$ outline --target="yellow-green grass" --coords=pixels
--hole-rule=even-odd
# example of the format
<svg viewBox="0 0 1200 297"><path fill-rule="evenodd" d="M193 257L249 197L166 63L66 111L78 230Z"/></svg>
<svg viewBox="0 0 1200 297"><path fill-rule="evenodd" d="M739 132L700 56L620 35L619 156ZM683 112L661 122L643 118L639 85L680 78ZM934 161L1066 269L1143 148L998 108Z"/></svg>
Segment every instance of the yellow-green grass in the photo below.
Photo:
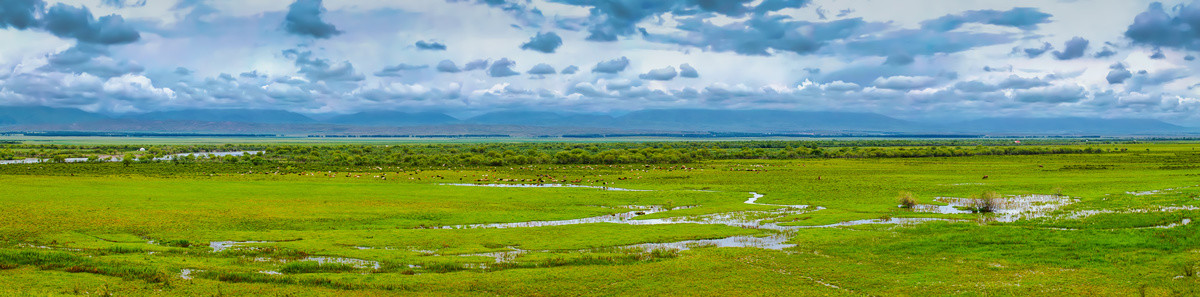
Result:
<svg viewBox="0 0 1200 297"><path fill-rule="evenodd" d="M1196 224L1153 228L1200 217L1200 186L1200 170L1187 165L1200 162L1195 143L1119 144L1127 153L970 157L761 160L726 160L680 165L539 165L404 171L388 168L349 167L334 176L253 172L174 170L167 164L133 164L125 174L120 164L48 164L20 170L0 168L0 282L14 284L0 289L0 293L42 295L110 292L119 295L649 295L910 295L1145 295L1154 296L1189 296L1200 290L1200 277L1180 277L1200 260L1200 233ZM632 225L605 223L511 229L417 229L430 226L574 219L628 211L617 206L642 205L693 206L689 208L646 215L642 218L684 217L774 208L743 203L753 192L764 194L759 203L820 206L826 209L779 217L780 224L810 226L881 217L931 217L964 220L907 225L874 225L805 229L787 233L794 247L781 250L700 247L673 254L644 254L621 246L745 235L764 236L774 232L704 224ZM1006 195L1061 193L1079 200L1046 217L1006 223L985 220L989 215L919 213L897 207L896 198L901 191L913 192L920 203L932 203L934 197L967 197L991 190ZM581 184L656 191L633 192L578 188L494 188L439 185L481 178L528 179L548 174L582 179ZM351 258L380 262L381 269L315 265L300 260L314 256ZM512 263L496 263L489 257L462 254L528 249ZM207 245L213 241L273 241L245 244L215 254ZM1062 217L1083 209L1110 211L1082 218ZM1147 196L1125 192L1178 188ZM179 277L180 269L194 269L190 281ZM259 271L285 271L283 275L264 274ZM1141 211L1173 206L1167 211ZM390 179L373 178L387 172Z"/></svg>

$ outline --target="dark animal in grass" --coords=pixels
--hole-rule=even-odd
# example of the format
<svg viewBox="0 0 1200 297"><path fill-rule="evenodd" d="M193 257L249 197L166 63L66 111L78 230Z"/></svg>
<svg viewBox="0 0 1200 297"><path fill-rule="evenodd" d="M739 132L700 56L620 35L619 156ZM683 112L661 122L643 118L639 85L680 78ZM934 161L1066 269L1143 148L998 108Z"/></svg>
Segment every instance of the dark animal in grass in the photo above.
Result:
<svg viewBox="0 0 1200 297"><path fill-rule="evenodd" d="M981 178L983 179L987 179L990 177L986 175Z"/></svg>

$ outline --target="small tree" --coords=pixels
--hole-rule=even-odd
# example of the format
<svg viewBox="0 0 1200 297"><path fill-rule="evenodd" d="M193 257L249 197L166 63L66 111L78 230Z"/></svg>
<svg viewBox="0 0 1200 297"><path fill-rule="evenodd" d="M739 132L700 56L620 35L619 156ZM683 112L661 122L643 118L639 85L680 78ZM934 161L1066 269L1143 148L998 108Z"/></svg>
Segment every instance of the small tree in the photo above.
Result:
<svg viewBox="0 0 1200 297"><path fill-rule="evenodd" d="M133 162L134 157L133 154L130 154L128 153L124 155L121 161L125 166L130 166Z"/></svg>
<svg viewBox="0 0 1200 297"><path fill-rule="evenodd" d="M915 196L912 192L905 191L901 191L897 198L901 208L911 208L915 207L918 203Z"/></svg>

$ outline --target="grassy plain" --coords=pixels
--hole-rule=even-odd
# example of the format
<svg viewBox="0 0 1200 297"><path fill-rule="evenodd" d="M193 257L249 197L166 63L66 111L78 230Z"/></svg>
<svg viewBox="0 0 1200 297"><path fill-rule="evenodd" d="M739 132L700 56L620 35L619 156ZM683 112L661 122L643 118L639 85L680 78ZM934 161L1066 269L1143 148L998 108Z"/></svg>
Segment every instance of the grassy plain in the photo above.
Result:
<svg viewBox="0 0 1200 297"><path fill-rule="evenodd" d="M0 165L0 276L0 294L27 295L433 295L700 295L715 296L848 295L1012 295L1029 296L1100 295L1193 296L1200 293L1200 277L1187 274L1200 268L1200 226L1180 223L1200 218L1200 142L1108 145L1128 151L1084 154L902 158L807 158L784 160L717 160L683 164L557 165L436 168L356 167L319 171L269 166L153 163L25 164ZM507 229L429 229L454 225L576 219L625 212L654 205L686 208L648 214L637 219L675 218L779 209L773 206L746 204L751 192L763 194L760 203L824 207L772 219L784 226L820 226L849 221L886 218L952 218L922 224L873 224L803 229L785 234L789 248L693 246L687 250L643 249L636 244L778 234L772 230L697 223L648 225L601 223ZM1003 195L1062 194L1077 200L1046 215L1007 222L988 220L995 215L923 213L897 207L897 195L903 191L913 192L919 202L937 204L933 197L967 197L991 190ZM444 183L471 183L479 179L538 179L547 175L581 181L577 184L653 191L611 191L589 188L504 188L451 186ZM526 251L501 262L484 253ZM212 243L255 240L215 251ZM315 257L353 259L330 263L315 261Z"/></svg>

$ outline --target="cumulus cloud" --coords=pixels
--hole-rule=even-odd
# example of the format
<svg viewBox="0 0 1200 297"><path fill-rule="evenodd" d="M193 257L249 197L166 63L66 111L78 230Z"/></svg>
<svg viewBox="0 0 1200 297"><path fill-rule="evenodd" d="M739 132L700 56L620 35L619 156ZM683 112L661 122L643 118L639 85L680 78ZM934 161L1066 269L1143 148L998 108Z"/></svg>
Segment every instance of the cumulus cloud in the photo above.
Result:
<svg viewBox="0 0 1200 297"><path fill-rule="evenodd" d="M1132 73L1122 64L1118 63L1111 66L1110 68L1110 72L1107 74L1106 79L1109 84L1119 84L1123 83L1128 79L1132 77Z"/></svg>
<svg viewBox="0 0 1200 297"><path fill-rule="evenodd" d="M488 71L489 76L494 77L504 77L517 75L520 74L511 68L515 66L515 62L506 58L502 58L491 65Z"/></svg>
<svg viewBox="0 0 1200 297"><path fill-rule="evenodd" d="M1036 29L1039 24L1048 23L1049 19L1052 15L1042 12L1035 8L1019 7L1007 11L987 10L977 10L967 11L960 14L948 15L935 19L922 22L922 28L927 30L948 31L956 29L967 23L978 23L1019 28L1025 30L1029 30Z"/></svg>
<svg viewBox="0 0 1200 297"><path fill-rule="evenodd" d="M1050 79L1046 79L1033 77L1023 77L1016 75L1011 75L998 82L990 83L977 80L965 81L961 81L954 84L954 89L959 91L969 93L983 93L992 92L1000 90L1017 90L1048 86L1050 85Z"/></svg>
<svg viewBox="0 0 1200 297"><path fill-rule="evenodd" d="M448 48L443 44L438 42L421 40L415 43L416 48L420 50L428 50L443 51Z"/></svg>
<svg viewBox="0 0 1200 297"><path fill-rule="evenodd" d="M605 61L600 62L592 68L592 73L607 73L612 74L620 72L625 70L628 66L630 62L627 57L621 57L621 58Z"/></svg>
<svg viewBox="0 0 1200 297"><path fill-rule="evenodd" d="M562 38L560 38L555 32L548 32L544 33L539 33L527 42L521 45L520 49L528 50L532 50L545 53L554 53L557 48L563 44Z"/></svg>
<svg viewBox="0 0 1200 297"><path fill-rule="evenodd" d="M650 70L649 72L639 75L639 78L649 80L666 81L674 79L677 75L676 69L672 66L668 66L664 68Z"/></svg>
<svg viewBox="0 0 1200 297"><path fill-rule="evenodd" d="M557 72L553 67L549 65L544 63L540 63L532 67L527 73L527 74L543 76L546 75L556 74Z"/></svg>
<svg viewBox="0 0 1200 297"><path fill-rule="evenodd" d="M689 64L685 63L680 65L679 71L679 76L685 78L698 78L699 75L696 69Z"/></svg>
<svg viewBox="0 0 1200 297"><path fill-rule="evenodd" d="M921 89L931 87L937 83L937 79L933 77L923 76L893 76L884 78L882 77L875 80L874 86L882 89L901 90Z"/></svg>
<svg viewBox="0 0 1200 297"><path fill-rule="evenodd" d="M324 11L322 4L322 0L297 0L289 6L289 10L285 17L284 25L287 32L298 35L326 39L342 33L333 25L322 20L321 15Z"/></svg>
<svg viewBox="0 0 1200 297"><path fill-rule="evenodd" d="M574 65L570 65L570 66L564 68L561 72L561 74L574 74L579 71L579 67L578 67Z"/></svg>
<svg viewBox="0 0 1200 297"><path fill-rule="evenodd" d="M447 60L442 60L437 64L436 69L438 72L451 73L457 73L462 71L453 61Z"/></svg>
<svg viewBox="0 0 1200 297"><path fill-rule="evenodd" d="M1180 5L1172 10L1178 13L1173 17L1165 11L1162 3L1154 2L1150 4L1147 10L1137 15L1132 23L1123 34L1135 43L1144 45L1181 48L1197 48L1197 37L1200 37L1200 1L1193 1L1186 5Z"/></svg>
<svg viewBox="0 0 1200 297"><path fill-rule="evenodd" d="M428 65L415 65L402 63L397 65L385 67L381 71L374 73L375 76L384 77L397 77L401 76L401 72L425 69L429 67Z"/></svg>
<svg viewBox="0 0 1200 297"><path fill-rule="evenodd" d="M841 92L845 92L858 91L864 88L858 84L840 81L834 81L823 85L822 84L822 88L827 91Z"/></svg>
<svg viewBox="0 0 1200 297"><path fill-rule="evenodd" d="M1064 103L1077 102L1087 97L1086 91L1083 87L1076 84L1063 85L1040 87L1024 90L1019 90L1014 93L1014 99L1021 102L1038 103Z"/></svg>
<svg viewBox="0 0 1200 297"><path fill-rule="evenodd" d="M1064 51L1056 51L1052 53L1058 60L1068 60L1078 58L1083 56L1086 49L1087 49L1089 41L1080 37L1074 37L1074 38L1066 42Z"/></svg>

